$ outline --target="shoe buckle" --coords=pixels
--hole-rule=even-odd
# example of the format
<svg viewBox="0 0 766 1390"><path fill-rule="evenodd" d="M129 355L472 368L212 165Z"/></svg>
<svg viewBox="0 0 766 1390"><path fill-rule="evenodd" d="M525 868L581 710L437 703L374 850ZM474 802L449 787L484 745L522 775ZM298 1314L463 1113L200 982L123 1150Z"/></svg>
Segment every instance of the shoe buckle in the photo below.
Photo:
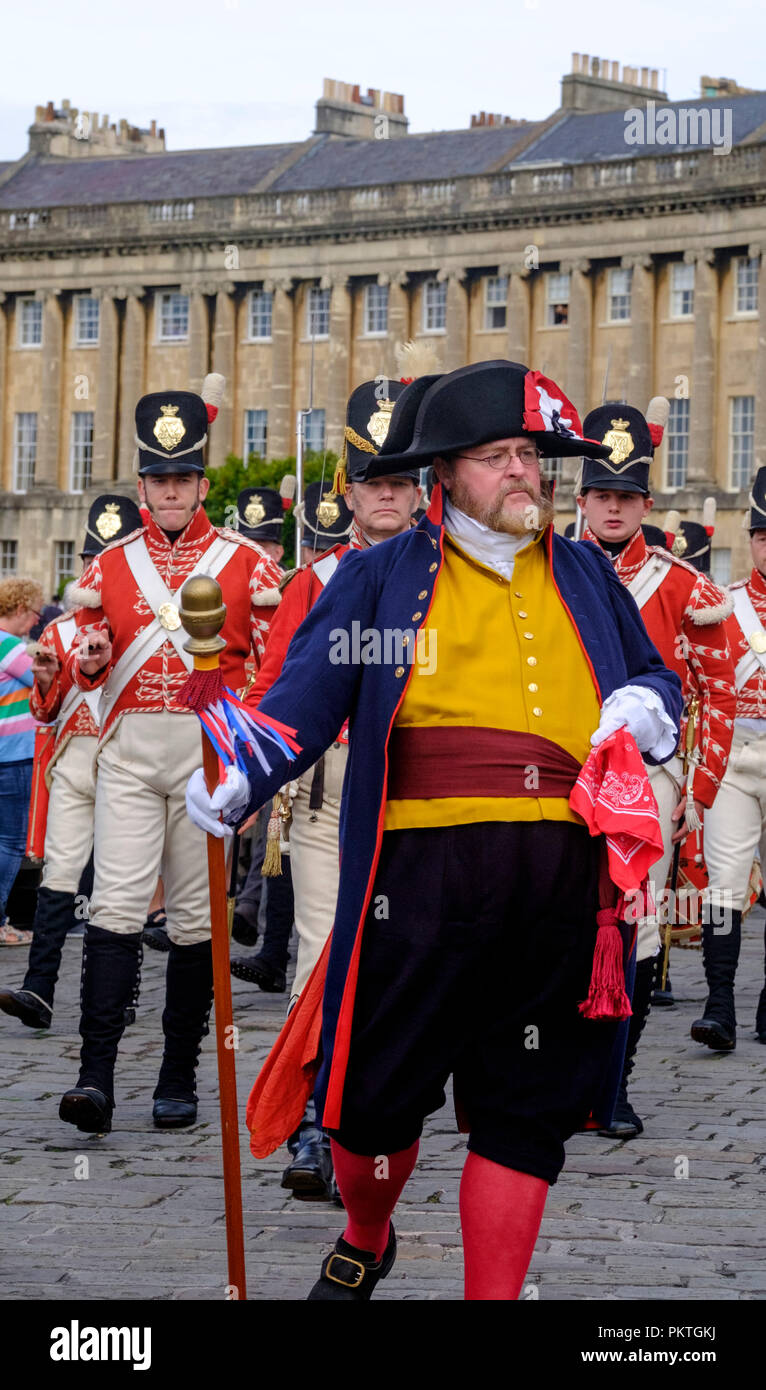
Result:
<svg viewBox="0 0 766 1390"><path fill-rule="evenodd" d="M355 1289L360 1286L367 1272L367 1267L362 1262L333 1251L328 1260L324 1277L345 1287ZM341 1278L330 1273L334 1260L339 1260L345 1264L355 1266L359 1273L354 1274L353 1281Z"/></svg>

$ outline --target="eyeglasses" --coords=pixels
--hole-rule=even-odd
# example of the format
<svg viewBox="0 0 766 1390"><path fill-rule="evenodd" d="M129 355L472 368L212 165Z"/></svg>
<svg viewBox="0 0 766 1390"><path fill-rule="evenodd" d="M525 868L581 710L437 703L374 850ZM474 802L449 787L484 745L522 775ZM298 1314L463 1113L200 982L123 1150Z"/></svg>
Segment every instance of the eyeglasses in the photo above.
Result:
<svg viewBox="0 0 766 1390"><path fill-rule="evenodd" d="M512 459L516 458L525 466L532 466L538 463L541 457L540 451L535 446L525 446L518 450L504 449L486 456L453 455L453 458L461 458L471 461L483 463L494 470L500 470L506 468Z"/></svg>

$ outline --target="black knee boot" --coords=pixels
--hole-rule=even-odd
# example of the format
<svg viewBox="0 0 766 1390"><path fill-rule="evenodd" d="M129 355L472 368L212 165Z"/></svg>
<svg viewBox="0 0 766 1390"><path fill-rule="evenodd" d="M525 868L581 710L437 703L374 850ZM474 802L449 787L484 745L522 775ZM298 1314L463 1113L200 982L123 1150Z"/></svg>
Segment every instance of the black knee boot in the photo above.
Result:
<svg viewBox="0 0 766 1390"><path fill-rule="evenodd" d="M333 1195L333 1168L329 1137L317 1125L314 1099L310 1097L299 1127L288 1141L288 1148L292 1156L292 1161L284 1171L281 1186L292 1191L296 1197L306 1200L326 1200Z"/></svg>
<svg viewBox="0 0 766 1390"><path fill-rule="evenodd" d="M89 923L83 945L83 969L81 985L81 1016L80 1031L82 1039L80 1076L76 1087L64 1094L60 1107L60 1117L85 1132L109 1132L114 1103L113 1074L119 1042L125 1026L125 1014L133 997L139 966L141 933L123 934L105 930Z"/></svg>
<svg viewBox="0 0 766 1390"><path fill-rule="evenodd" d="M759 1042L766 1044L766 982L762 989L757 1008L755 1028ZM764 931L764 951L765 955L764 970L766 979L766 925Z"/></svg>
<svg viewBox="0 0 766 1390"><path fill-rule="evenodd" d="M62 951L68 930L74 923L75 895L42 887L38 893L27 971L21 990L0 990L0 1009L9 1014L18 1017L22 1023L34 1028L50 1028L54 993L59 971Z"/></svg>
<svg viewBox="0 0 766 1390"><path fill-rule="evenodd" d="M166 1003L162 1019L165 1042L163 1059L154 1096L153 1118L156 1126L162 1128L179 1128L195 1123L197 1111L197 1097L195 1087L195 1073L201 1040L209 1032L208 1023L213 997L213 981L211 943L207 941L188 946L170 945L166 979Z"/></svg>
<svg viewBox="0 0 766 1390"><path fill-rule="evenodd" d="M703 1017L692 1024L691 1037L714 1050L732 1051L736 1044L736 1020L734 998L734 983L741 942L741 911L716 909L714 905L706 906L704 916L709 919L712 913L713 920L703 920L702 929L703 957L709 992ZM722 922L715 921L719 917L725 918Z"/></svg>
<svg viewBox="0 0 766 1390"><path fill-rule="evenodd" d="M627 1096L628 1080L633 1067L638 1044L651 1010L652 992L655 982L655 974L658 958L651 957L637 964L635 981L631 1006L633 1011L629 1023L625 1059L612 1122L609 1128L599 1130L600 1135L628 1140L643 1132L643 1123L631 1106Z"/></svg>

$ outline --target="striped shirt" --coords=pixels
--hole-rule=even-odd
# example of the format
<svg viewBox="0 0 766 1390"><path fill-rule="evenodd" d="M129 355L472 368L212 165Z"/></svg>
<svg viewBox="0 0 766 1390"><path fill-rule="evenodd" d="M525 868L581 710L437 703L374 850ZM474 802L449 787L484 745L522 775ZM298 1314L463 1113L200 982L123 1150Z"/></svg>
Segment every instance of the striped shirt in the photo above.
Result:
<svg viewBox="0 0 766 1390"><path fill-rule="evenodd" d="M32 661L26 651L25 643L16 636L7 632L0 625L0 762L6 763L32 758L34 749L34 731L37 723L30 712L29 696L34 680L31 670Z"/></svg>

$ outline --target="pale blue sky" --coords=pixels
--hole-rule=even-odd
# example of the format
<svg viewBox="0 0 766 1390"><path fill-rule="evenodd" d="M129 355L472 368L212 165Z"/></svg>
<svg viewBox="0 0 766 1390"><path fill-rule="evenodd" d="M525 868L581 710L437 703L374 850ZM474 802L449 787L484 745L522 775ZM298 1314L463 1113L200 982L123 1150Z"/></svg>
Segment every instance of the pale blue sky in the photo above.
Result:
<svg viewBox="0 0 766 1390"><path fill-rule="evenodd" d="M254 0L132 0L130 6L93 5L92 0L32 0L4 8L3 21L4 72L0 106L0 160L23 155L35 104L68 97L75 106L145 125L156 115L171 149L301 140L312 131L315 104L325 76L403 93L412 131L466 127L471 114L482 109L531 118L546 116L558 103L560 77L569 70L572 50L666 70L669 96L677 100L698 97L700 74L726 75L754 88L765 86L766 10L762 0L674 0L622 6L611 0L469 0L292 0L282 5Z"/></svg>

